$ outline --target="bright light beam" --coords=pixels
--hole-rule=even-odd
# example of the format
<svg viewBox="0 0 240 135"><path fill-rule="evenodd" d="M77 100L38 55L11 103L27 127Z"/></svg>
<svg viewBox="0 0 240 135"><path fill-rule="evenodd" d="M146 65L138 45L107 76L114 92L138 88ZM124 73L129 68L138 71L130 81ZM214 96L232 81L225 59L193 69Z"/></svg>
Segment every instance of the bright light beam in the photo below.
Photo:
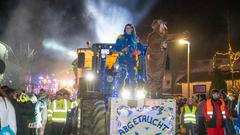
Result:
<svg viewBox="0 0 240 135"><path fill-rule="evenodd" d="M121 5L121 3L119 3L124 1L116 1L106 0L102 1L96 0L85 0L85 4L87 8L89 14L94 20L94 24L96 32L99 42L106 43L115 43L117 36L123 33L123 29L126 24L131 23L135 25L146 15L151 8L156 2L155 0L145 2L143 1L138 0L132 1L131 2L127 0L124 2L126 2L126 6ZM141 4L144 5L141 9L135 7L140 4L138 3L140 2L144 2L144 3ZM129 10L131 9L132 11Z"/></svg>
<svg viewBox="0 0 240 135"><path fill-rule="evenodd" d="M123 89L121 93L122 98L125 99L129 99L131 96L130 90L128 89Z"/></svg>
<svg viewBox="0 0 240 135"><path fill-rule="evenodd" d="M144 99L146 96L146 91L144 90L137 90L136 93L136 98L139 99Z"/></svg>
<svg viewBox="0 0 240 135"><path fill-rule="evenodd" d="M62 53L61 55L64 55L69 57L66 57L70 60L76 59L77 57L76 51L71 50L67 48L60 43L57 42L57 41L50 39L46 39L43 41L43 45L45 49L52 50L57 52L57 55L60 55L60 53Z"/></svg>
<svg viewBox="0 0 240 135"><path fill-rule="evenodd" d="M85 78L86 76L86 80L88 81L92 81L96 78L95 77L94 73L90 72L87 72Z"/></svg>

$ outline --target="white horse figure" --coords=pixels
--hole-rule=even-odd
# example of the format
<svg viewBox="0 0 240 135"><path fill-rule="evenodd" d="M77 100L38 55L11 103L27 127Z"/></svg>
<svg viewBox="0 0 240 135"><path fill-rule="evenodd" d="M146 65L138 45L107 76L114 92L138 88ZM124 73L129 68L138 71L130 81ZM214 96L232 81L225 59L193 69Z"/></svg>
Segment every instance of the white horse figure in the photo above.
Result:
<svg viewBox="0 0 240 135"><path fill-rule="evenodd" d="M7 60L8 56L8 50L5 44L1 42L0 43L0 59L4 60L3 61Z"/></svg>
<svg viewBox="0 0 240 135"><path fill-rule="evenodd" d="M0 59L4 61L5 62L8 58L8 50L5 44L1 42L0 43ZM1 74L0 72L0 83L3 79L4 74Z"/></svg>

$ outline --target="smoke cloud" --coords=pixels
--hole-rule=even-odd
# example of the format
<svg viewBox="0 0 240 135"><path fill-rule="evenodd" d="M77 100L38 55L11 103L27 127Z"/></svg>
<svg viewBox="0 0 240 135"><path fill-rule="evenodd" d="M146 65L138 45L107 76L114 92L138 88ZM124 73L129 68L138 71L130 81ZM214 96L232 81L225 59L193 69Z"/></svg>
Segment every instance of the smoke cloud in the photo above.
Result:
<svg viewBox="0 0 240 135"><path fill-rule="evenodd" d="M11 12L9 21L5 31L3 41L11 47L16 57L11 58L21 57L26 53L22 52L29 46L37 52L32 63L34 66L33 70L38 71L46 70L50 72L55 70L60 67L58 66L71 68L71 63L76 56L75 52L78 47L84 47L86 40L91 40L94 42L99 42L114 43L118 35L122 33L125 24L130 23L137 25L142 18L146 15L157 0L148 1L142 0L136 0L132 1L126 0L119 0L115 1L107 0L102 1L96 0L86 0L82 1L78 0L73 0L69 1L63 0L51 0L47 1L37 0L21 0L13 11Z"/></svg>
<svg viewBox="0 0 240 135"><path fill-rule="evenodd" d="M111 43L115 43L116 37L120 34L122 34L124 26L129 23L131 23L135 25L137 25L142 18L147 14L156 1L152 0L153 1L133 0L135 1L123 0L114 1L108 0L101 1L95 0L85 0L85 4L87 8L88 13L90 16L94 21L94 25L95 29L98 39L99 42Z"/></svg>

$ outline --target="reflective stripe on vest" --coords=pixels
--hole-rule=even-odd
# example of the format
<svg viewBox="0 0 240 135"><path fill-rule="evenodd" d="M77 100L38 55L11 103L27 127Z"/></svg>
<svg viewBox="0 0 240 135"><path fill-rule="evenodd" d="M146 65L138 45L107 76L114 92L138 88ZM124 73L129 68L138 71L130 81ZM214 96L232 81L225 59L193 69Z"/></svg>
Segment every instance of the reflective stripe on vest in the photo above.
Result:
<svg viewBox="0 0 240 135"><path fill-rule="evenodd" d="M190 110L189 106L185 105L184 108L185 112L184 117L184 123L186 124L191 123L196 124L196 114L195 116L196 111L196 107L194 106L192 106L192 110Z"/></svg>
<svg viewBox="0 0 240 135"><path fill-rule="evenodd" d="M47 109L48 113L53 113L53 111L49 109L48 110Z"/></svg>
<svg viewBox="0 0 240 135"><path fill-rule="evenodd" d="M52 121L62 123L62 122L66 122L66 118L54 118L53 116Z"/></svg>
<svg viewBox="0 0 240 135"><path fill-rule="evenodd" d="M212 118L213 112L213 107L211 101L211 99L209 99L206 101L207 107L207 116L208 114L210 118ZM226 112L225 107L225 103L221 98L220 101L222 102L221 109L220 107L222 115L225 120L226 118Z"/></svg>

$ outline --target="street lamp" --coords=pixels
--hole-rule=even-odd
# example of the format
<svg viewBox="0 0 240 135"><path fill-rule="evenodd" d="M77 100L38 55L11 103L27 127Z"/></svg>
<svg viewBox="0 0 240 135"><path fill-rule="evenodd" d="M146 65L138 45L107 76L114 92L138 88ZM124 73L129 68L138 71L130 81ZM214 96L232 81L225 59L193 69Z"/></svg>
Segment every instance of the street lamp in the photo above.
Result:
<svg viewBox="0 0 240 135"><path fill-rule="evenodd" d="M180 39L179 42L181 44L189 46L188 47L187 54L188 52L187 61L187 84L188 94L188 98L190 98L190 42L184 39Z"/></svg>

